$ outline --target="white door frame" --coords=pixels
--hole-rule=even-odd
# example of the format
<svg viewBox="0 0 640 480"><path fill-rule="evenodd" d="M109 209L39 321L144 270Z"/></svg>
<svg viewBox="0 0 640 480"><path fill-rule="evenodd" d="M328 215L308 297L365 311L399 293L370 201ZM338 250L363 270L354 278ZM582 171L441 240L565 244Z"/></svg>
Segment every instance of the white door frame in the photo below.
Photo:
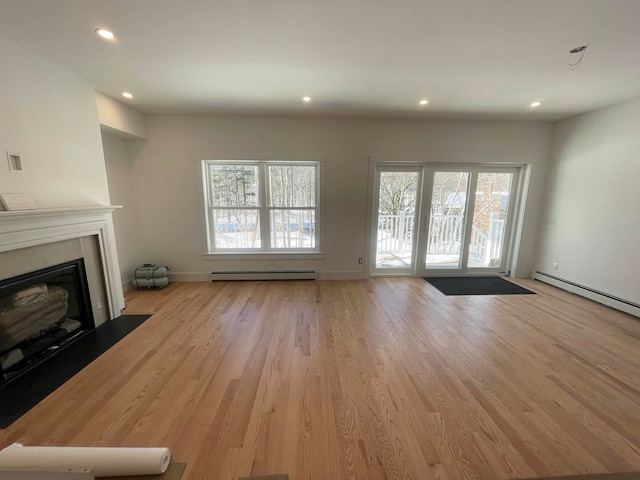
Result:
<svg viewBox="0 0 640 480"><path fill-rule="evenodd" d="M399 162L370 159L368 204L367 227L369 234L365 246L365 276L389 276L393 275L416 276L461 276L484 275L506 272L509 276L515 272L517 253L520 243L520 233L523 227L524 207L528 183L529 165L510 163L499 164L477 163L440 163L424 161L409 161ZM446 269L426 269L426 257L427 241L417 241L428 233L429 218L431 207L431 194L433 187L433 175L434 171L471 171L473 179L469 180L469 188L475 188L478 173L491 172L506 172L515 174L512 181L507 217L508 220L503 241L503 253L500 267L494 269L484 268ZM379 171L421 171L416 211L412 269L376 269L376 253L379 175ZM465 267L467 262L470 238L470 233L465 231L463 253L467 257L462 259L461 265ZM470 205L471 195L467 195L466 211L469 212ZM471 230L471 222L467 222L466 229Z"/></svg>

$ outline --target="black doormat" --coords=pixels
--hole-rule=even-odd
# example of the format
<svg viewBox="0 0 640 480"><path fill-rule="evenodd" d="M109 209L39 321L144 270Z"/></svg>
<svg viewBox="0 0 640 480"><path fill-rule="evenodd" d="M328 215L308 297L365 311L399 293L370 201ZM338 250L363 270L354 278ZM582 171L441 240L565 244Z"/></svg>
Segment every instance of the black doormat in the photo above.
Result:
<svg viewBox="0 0 640 480"><path fill-rule="evenodd" d="M51 393L149 318L152 315L123 315L101 325L45 361L17 377L0 386L0 428L4 429L10 425Z"/></svg>
<svg viewBox="0 0 640 480"><path fill-rule="evenodd" d="M499 295L522 294L534 294L536 293L508 281L500 277L425 277L426 281L434 286L445 295Z"/></svg>

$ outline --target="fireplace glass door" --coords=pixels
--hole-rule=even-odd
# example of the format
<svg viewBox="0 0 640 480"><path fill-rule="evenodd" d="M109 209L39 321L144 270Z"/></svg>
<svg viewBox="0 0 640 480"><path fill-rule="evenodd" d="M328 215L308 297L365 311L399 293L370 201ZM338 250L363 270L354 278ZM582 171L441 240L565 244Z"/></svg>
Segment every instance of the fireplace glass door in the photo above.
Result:
<svg viewBox="0 0 640 480"><path fill-rule="evenodd" d="M94 328L94 323L83 259L78 259L63 264L0 281L0 371L2 375L1 381L7 381L66 346L83 334Z"/></svg>

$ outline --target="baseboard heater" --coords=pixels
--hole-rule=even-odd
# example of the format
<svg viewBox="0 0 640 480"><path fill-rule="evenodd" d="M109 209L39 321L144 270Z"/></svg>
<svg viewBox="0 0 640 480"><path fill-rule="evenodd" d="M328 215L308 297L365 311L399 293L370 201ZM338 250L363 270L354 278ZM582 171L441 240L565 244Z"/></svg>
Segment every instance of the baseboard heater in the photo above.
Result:
<svg viewBox="0 0 640 480"><path fill-rule="evenodd" d="M543 282L568 291L613 308L635 316L640 318L640 305L635 303L594 289L539 271L534 271L533 278Z"/></svg>
<svg viewBox="0 0 640 480"><path fill-rule="evenodd" d="M279 271L217 271L211 272L213 281L236 280L317 280L317 272L314 270L284 270Z"/></svg>

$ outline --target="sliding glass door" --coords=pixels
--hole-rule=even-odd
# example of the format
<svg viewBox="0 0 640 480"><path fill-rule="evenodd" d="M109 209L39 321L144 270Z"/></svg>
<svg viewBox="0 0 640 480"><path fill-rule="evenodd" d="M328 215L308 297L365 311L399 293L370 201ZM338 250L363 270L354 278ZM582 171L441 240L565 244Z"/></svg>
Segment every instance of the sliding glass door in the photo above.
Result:
<svg viewBox="0 0 640 480"><path fill-rule="evenodd" d="M372 274L408 274L424 276L493 273L506 271L511 237L515 187L517 183L519 168L468 166L433 166L429 165L397 167L379 165L376 169L374 233L373 237L375 257L371 259Z"/></svg>
<svg viewBox="0 0 640 480"><path fill-rule="evenodd" d="M465 221L467 217L467 199L469 188L470 172L451 172L437 171L432 173L432 184L429 216L426 241L427 245L425 260L425 268L460 269L462 262L465 234Z"/></svg>
<svg viewBox="0 0 640 480"><path fill-rule="evenodd" d="M418 273L424 275L478 273L491 273L505 271L511 228L513 187L518 170L514 168L469 167L460 169L447 169L427 168L427 178L430 183L430 188L426 189L431 194L425 201L427 214L424 219L427 223L425 243L424 261L418 264Z"/></svg>
<svg viewBox="0 0 640 480"><path fill-rule="evenodd" d="M416 225L422 181L422 169L415 167L379 167L376 172L375 226L377 225L374 236L375 254L372 269L374 273L401 274L412 274L415 270Z"/></svg>
<svg viewBox="0 0 640 480"><path fill-rule="evenodd" d="M506 228L510 203L514 172L478 172L475 193L473 199L474 203L470 218L471 226L471 234L467 264L467 269L493 269L502 267L505 249Z"/></svg>

